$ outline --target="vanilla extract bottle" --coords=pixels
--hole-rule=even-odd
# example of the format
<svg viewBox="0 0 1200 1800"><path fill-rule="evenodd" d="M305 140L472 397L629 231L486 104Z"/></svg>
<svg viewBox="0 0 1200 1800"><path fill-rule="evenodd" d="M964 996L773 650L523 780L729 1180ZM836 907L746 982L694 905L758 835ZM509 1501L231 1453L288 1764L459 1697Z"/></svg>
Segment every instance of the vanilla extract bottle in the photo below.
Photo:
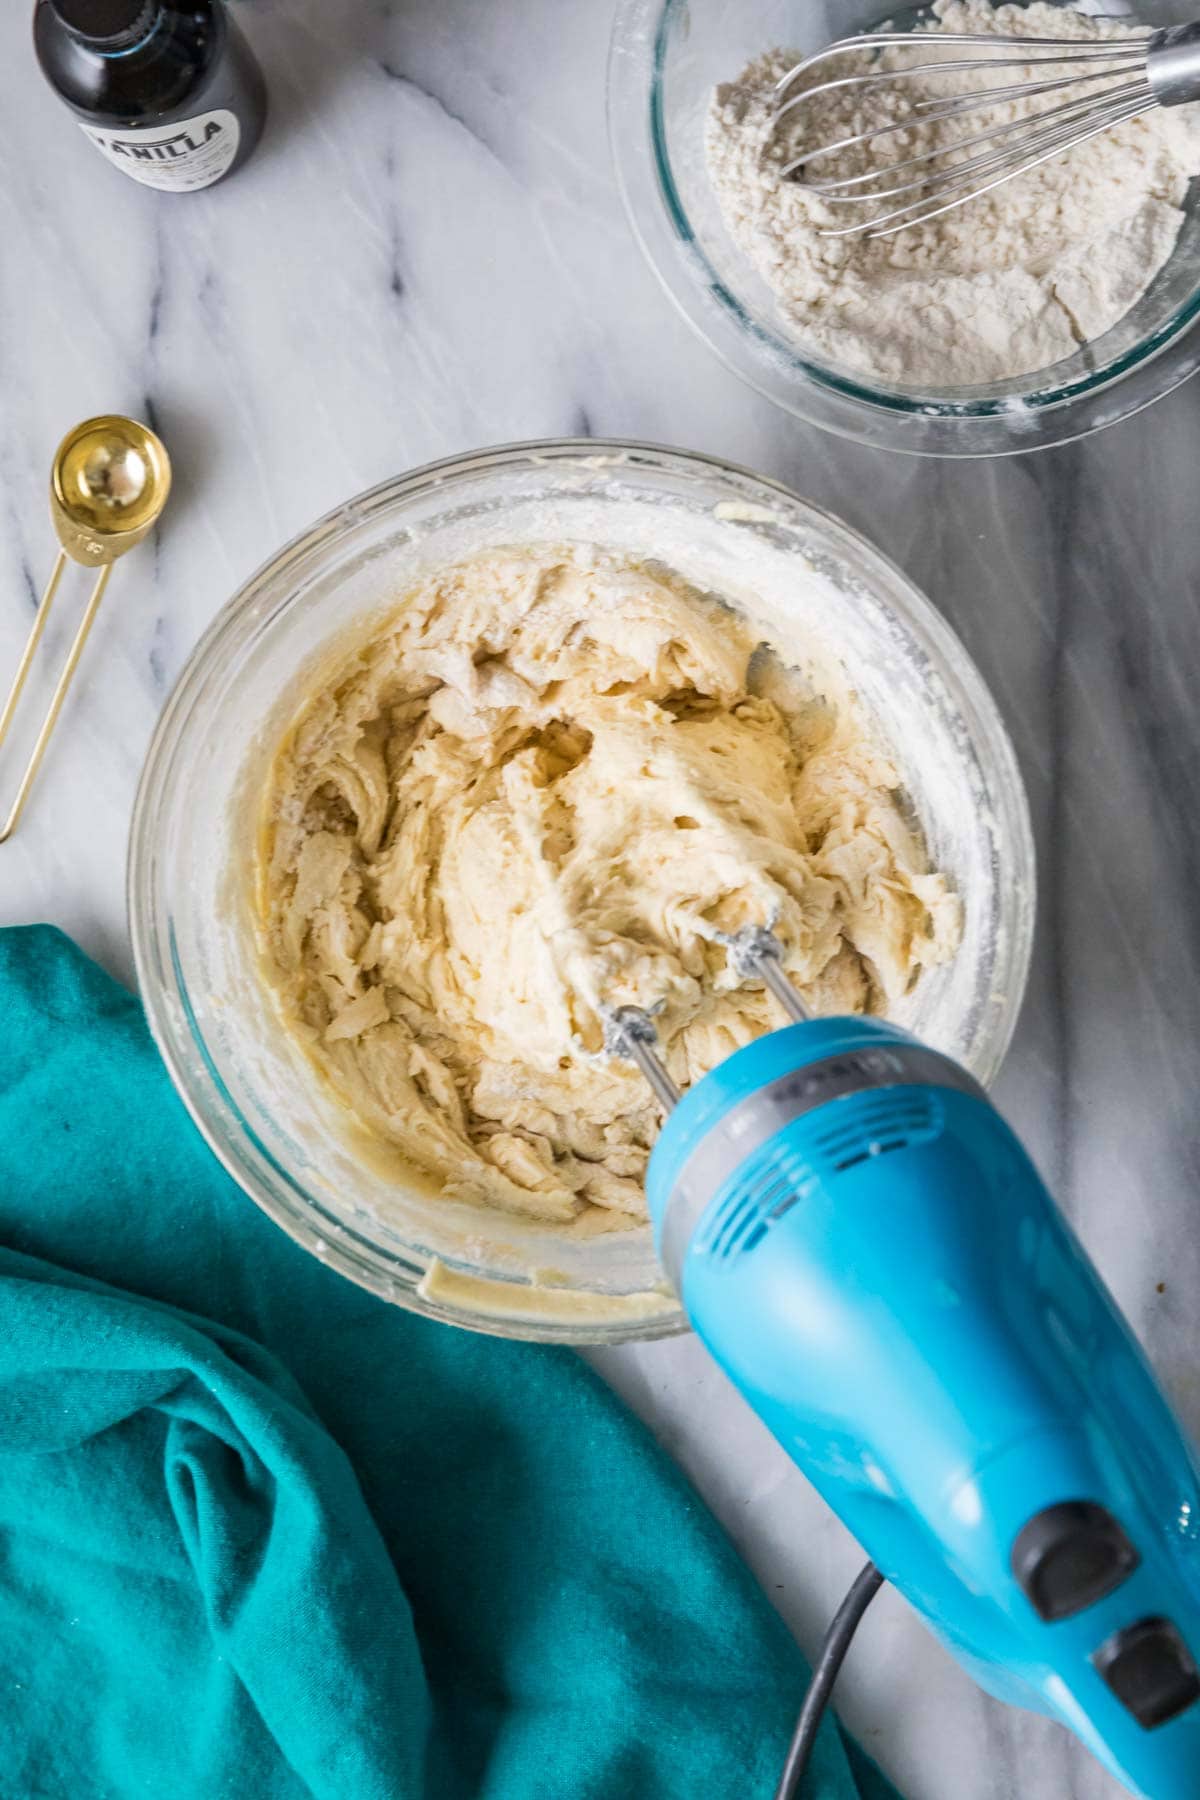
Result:
<svg viewBox="0 0 1200 1800"><path fill-rule="evenodd" d="M183 192L209 188L245 164L260 139L266 115L266 89L260 69L246 40L220 0L37 0L34 17L34 46L43 73L101 155L134 180L160 190Z"/></svg>

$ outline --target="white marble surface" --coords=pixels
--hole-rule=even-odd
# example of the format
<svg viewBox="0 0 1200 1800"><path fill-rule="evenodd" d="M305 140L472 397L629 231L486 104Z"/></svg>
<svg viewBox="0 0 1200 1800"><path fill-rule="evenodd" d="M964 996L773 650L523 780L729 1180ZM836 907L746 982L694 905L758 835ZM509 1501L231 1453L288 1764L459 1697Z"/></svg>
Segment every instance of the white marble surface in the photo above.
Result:
<svg viewBox="0 0 1200 1800"><path fill-rule="evenodd" d="M6 159L0 215L0 664L10 667L53 552L44 481L57 437L80 416L111 408L149 415L170 443L179 483L158 541L119 568L76 694L20 834L0 852L0 922L57 921L119 975L131 970L123 910L123 851L138 768L162 699L201 629L233 588L284 539L351 492L428 458L508 439L567 433L632 435L721 453L782 478L868 532L934 596L968 643L1013 728L1030 788L1043 864L1039 946L1030 999L998 1093L1085 1235L1192 1423L1200 1425L1197 1095L1200 1091L1200 819L1193 696L1200 641L1200 537L1194 489L1200 442L1200 385L1082 447L1001 464L946 466L892 459L807 432L733 381L684 330L641 263L615 198L603 135L602 86L610 7L603 0L261 0L238 8L268 68L274 115L260 155L236 180L208 195L175 198L138 189L101 163L38 79L28 50L28 6L5 7L0 25L0 107ZM841 1693L843 1713L913 1800L1113 1800L1116 1791L1059 1730L986 1703L891 1597L866 1624ZM603 1356L600 1363L696 1477L809 1649L858 1560L857 1553L690 1340Z"/></svg>

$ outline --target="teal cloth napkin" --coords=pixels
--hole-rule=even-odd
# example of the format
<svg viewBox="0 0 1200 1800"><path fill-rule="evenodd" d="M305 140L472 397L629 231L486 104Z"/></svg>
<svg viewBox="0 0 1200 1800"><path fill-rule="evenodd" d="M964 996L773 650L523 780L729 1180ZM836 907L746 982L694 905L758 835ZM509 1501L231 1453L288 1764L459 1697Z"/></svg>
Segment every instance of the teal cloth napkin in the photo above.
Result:
<svg viewBox="0 0 1200 1800"><path fill-rule="evenodd" d="M717 1526L641 1427L571 1353L478 1338L405 1315L361 1292L294 1247L229 1181L190 1125L157 1058L136 1002L56 931L36 926L0 932L0 1787L7 1800L297 1800L458 1800L649 1800L771 1796L805 1674L797 1652ZM863 1753L827 1726L808 1793L812 1800L894 1800L893 1791Z"/></svg>

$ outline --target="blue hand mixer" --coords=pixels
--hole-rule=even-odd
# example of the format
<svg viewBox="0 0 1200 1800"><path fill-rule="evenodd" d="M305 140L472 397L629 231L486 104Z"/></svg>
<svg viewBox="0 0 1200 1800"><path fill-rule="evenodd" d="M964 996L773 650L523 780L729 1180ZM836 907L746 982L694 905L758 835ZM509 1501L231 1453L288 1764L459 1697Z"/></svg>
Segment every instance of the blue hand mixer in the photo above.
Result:
<svg viewBox="0 0 1200 1800"><path fill-rule="evenodd" d="M752 926L728 943L735 972L762 980L794 1022L741 1048L681 1096L657 1056L649 1015L627 1006L607 1017L608 1048L637 1062L667 1112L646 1184L660 1258L700 1339L872 1559L828 1644L838 1659L881 1577L894 1584L986 1691L1064 1722L1129 1790L1147 1800L1198 1800L1200 1784L1200 1469L1128 1325L1010 1129L966 1070L889 1023L871 1017L809 1018L782 966L774 934ZM782 1794L794 1792L835 1660L814 1705L806 1706Z"/></svg>

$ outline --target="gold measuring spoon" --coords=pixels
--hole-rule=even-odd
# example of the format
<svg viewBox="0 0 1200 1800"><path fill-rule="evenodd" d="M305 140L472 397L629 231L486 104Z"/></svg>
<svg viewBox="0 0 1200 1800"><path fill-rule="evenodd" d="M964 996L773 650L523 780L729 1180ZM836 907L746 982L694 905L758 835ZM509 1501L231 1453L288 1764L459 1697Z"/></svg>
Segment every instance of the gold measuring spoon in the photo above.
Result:
<svg viewBox="0 0 1200 1800"><path fill-rule="evenodd" d="M8 732L68 560L100 570L0 835L2 844L15 830L76 670L115 561L145 539L162 513L171 487L171 465L166 449L153 431L136 421L114 414L87 420L72 430L59 447L52 466L50 501L52 521L61 546L0 717L0 746Z"/></svg>

